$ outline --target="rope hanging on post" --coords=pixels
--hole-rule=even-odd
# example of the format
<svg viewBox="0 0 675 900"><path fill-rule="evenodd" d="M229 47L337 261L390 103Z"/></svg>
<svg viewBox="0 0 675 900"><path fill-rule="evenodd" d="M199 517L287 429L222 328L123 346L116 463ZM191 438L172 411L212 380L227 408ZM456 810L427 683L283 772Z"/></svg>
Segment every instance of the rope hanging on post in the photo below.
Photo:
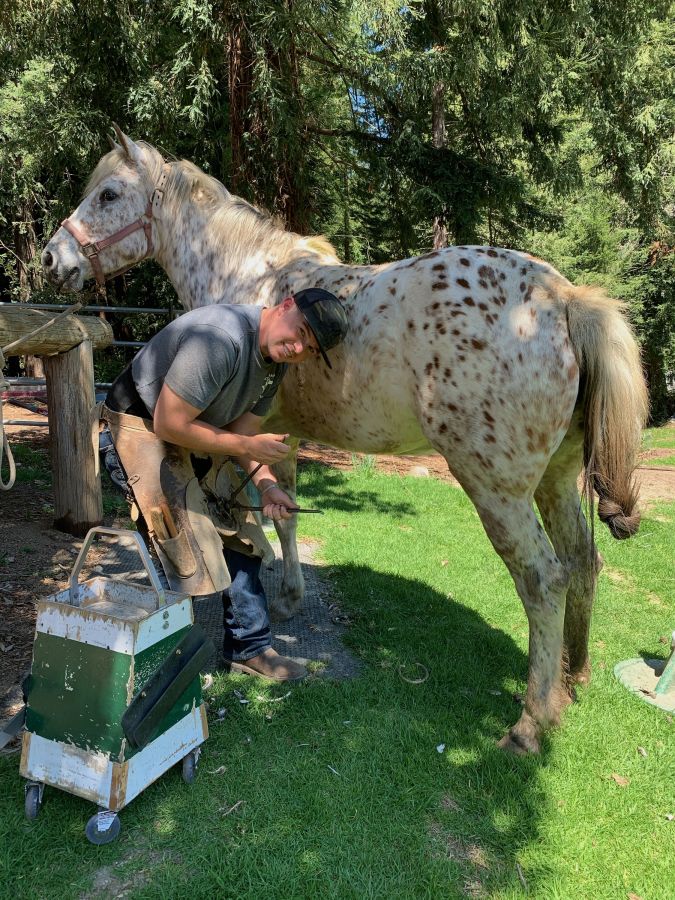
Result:
<svg viewBox="0 0 675 900"><path fill-rule="evenodd" d="M16 467L8 440L4 430L4 424L2 408L2 402L0 399L0 490L7 491L13 487L16 475ZM0 349L0 395L9 385L2 372L5 364L4 354L2 349ZM8 482L3 481L2 472L3 457L6 452L7 458L7 463L9 470Z"/></svg>
<svg viewBox="0 0 675 900"><path fill-rule="evenodd" d="M1 398L1 394L10 386L2 373L5 363L5 355L9 350L14 350L27 340L50 326L67 315L71 315L83 308L83 303L77 303L62 311L56 316L11 343L0 349L0 490L7 491L14 486L16 475L16 467L4 428L3 410ZM3 454L6 454L9 471L9 479L5 482L2 477ZM14 355L18 355L15 351Z"/></svg>

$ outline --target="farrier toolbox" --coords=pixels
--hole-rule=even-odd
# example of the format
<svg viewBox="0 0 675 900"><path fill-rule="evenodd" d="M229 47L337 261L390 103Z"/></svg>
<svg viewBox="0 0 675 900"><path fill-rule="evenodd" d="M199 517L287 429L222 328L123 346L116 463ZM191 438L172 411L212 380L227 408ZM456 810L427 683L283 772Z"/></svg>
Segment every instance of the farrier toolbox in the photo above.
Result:
<svg viewBox="0 0 675 900"><path fill-rule="evenodd" d="M121 827L116 813L173 765L182 761L183 777L189 784L194 778L200 748L208 733L199 672L213 651L213 644L194 622L191 597L163 589L141 537L134 532L96 527L89 532L77 557L68 588L39 602L31 673L25 684L26 716L20 771L26 779L25 814L33 820L40 810L45 785L54 786L98 804L101 810L89 820L85 834L94 843L106 843L115 838ZM96 534L126 535L135 541L152 586L98 576L78 584L79 572Z"/></svg>

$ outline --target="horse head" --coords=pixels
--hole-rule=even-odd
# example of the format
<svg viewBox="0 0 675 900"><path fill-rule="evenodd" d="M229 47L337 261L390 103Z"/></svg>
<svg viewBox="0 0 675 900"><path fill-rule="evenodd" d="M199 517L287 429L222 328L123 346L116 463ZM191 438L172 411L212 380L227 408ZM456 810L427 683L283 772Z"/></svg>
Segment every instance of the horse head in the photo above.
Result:
<svg viewBox="0 0 675 900"><path fill-rule="evenodd" d="M85 281L94 277L101 287L106 280L124 272L142 259L153 256L158 242L155 215L160 206L169 168L157 151L145 143L135 143L114 124L117 142L111 141L113 149L101 158L90 178L81 203L62 224L45 248L41 257L42 266L50 282L61 290L76 292L81 290Z"/></svg>

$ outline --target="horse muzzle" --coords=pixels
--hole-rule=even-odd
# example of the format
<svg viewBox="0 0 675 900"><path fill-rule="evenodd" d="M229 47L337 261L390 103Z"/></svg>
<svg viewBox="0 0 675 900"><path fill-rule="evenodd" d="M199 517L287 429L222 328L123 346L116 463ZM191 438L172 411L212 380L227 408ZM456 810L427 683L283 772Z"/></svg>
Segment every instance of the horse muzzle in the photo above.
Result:
<svg viewBox="0 0 675 900"><path fill-rule="evenodd" d="M67 260L54 248L51 241L41 254L41 260L42 268L50 284L60 291L77 292L83 287L84 279L81 267L75 259Z"/></svg>

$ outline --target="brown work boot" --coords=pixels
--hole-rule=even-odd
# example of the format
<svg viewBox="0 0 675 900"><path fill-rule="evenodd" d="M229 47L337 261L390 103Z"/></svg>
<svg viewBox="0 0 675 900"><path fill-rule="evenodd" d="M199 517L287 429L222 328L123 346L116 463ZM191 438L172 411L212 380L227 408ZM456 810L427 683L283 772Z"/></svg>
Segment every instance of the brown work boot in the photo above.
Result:
<svg viewBox="0 0 675 900"><path fill-rule="evenodd" d="M268 648L260 654L244 661L227 661L230 673L240 673L252 675L275 681L291 681L303 679L309 674L304 666L288 658L281 656L272 648Z"/></svg>

